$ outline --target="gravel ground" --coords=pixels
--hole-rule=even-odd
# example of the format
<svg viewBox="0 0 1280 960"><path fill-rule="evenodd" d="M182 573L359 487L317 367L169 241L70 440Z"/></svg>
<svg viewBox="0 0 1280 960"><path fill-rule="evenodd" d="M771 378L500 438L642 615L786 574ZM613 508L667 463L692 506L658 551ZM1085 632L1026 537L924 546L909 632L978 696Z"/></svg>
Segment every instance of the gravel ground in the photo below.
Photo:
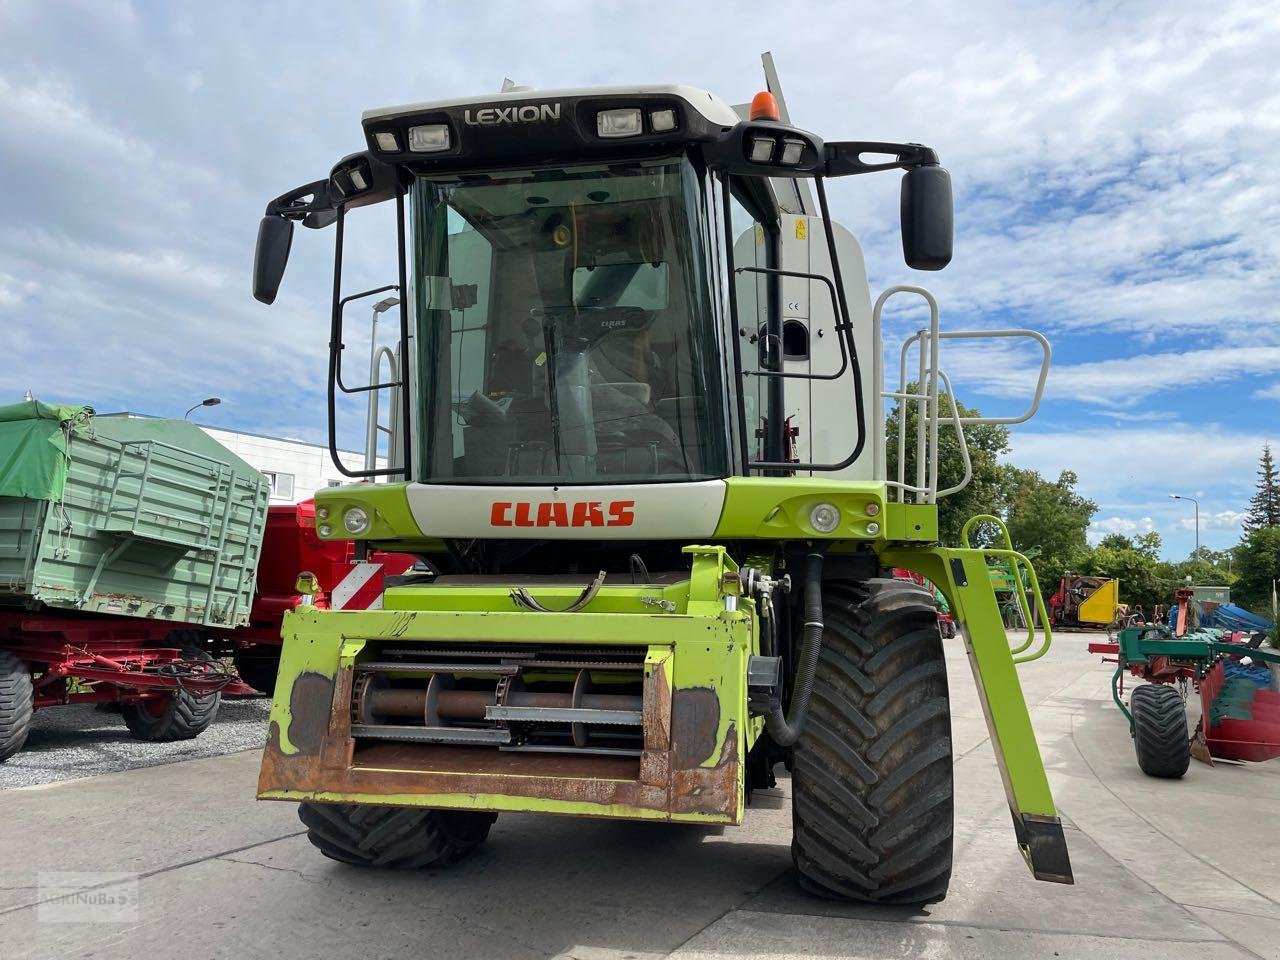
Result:
<svg viewBox="0 0 1280 960"><path fill-rule="evenodd" d="M41 784L260 748L264 745L271 699L223 699L215 722L196 739L169 743L140 742L131 738L119 714L100 711L91 705L55 707L37 711L24 749L0 765L0 790Z"/></svg>

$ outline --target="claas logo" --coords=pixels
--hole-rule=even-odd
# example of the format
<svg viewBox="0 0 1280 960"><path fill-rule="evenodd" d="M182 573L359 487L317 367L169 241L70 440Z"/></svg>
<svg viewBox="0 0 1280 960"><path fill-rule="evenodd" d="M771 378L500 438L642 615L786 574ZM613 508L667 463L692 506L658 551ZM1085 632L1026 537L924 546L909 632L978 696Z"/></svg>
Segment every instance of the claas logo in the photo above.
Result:
<svg viewBox="0 0 1280 960"><path fill-rule="evenodd" d="M634 500L621 500L608 502L596 501L567 502L563 501L541 502L493 502L491 510L491 525L495 527L557 527L572 528L595 527L628 527L634 523Z"/></svg>

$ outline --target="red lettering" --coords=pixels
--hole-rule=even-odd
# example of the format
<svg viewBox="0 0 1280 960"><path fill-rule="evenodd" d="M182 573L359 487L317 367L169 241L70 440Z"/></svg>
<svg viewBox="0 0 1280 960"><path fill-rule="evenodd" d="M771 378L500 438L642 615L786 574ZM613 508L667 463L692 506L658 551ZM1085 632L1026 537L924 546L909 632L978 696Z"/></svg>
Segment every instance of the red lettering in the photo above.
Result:
<svg viewBox="0 0 1280 960"><path fill-rule="evenodd" d="M560 501L538 503L537 513L537 525L541 527L553 526L562 527L569 526L567 503Z"/></svg>
<svg viewBox="0 0 1280 960"><path fill-rule="evenodd" d="M634 513L632 509L635 505L635 501L614 501L609 504L609 517L608 526L631 526L634 521Z"/></svg>
<svg viewBox="0 0 1280 960"><path fill-rule="evenodd" d="M512 506L512 502L493 502L491 510L491 526L512 526L511 521L507 518L507 514Z"/></svg>
<svg viewBox="0 0 1280 960"><path fill-rule="evenodd" d="M522 527L530 527L535 525L532 515L532 505L528 502L517 502L515 505L515 526Z"/></svg>
<svg viewBox="0 0 1280 960"><path fill-rule="evenodd" d="M605 526L605 521L600 501L574 502L571 524L572 527L595 526Z"/></svg>

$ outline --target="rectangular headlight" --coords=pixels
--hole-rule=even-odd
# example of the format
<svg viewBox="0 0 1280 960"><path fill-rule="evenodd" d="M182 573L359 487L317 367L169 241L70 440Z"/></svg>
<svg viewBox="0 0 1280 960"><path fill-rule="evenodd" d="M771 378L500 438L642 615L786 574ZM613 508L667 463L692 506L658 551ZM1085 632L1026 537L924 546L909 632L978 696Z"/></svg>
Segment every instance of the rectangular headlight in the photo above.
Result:
<svg viewBox="0 0 1280 960"><path fill-rule="evenodd" d="M749 151L749 158L752 162L767 163L772 159L776 142L772 137L758 136L751 139Z"/></svg>
<svg viewBox="0 0 1280 960"><path fill-rule="evenodd" d="M612 138L632 136L640 134L642 130L641 119L641 110L637 108L625 108L600 111L597 115L597 125L598 135L603 138Z"/></svg>
<svg viewBox="0 0 1280 960"><path fill-rule="evenodd" d="M667 132L675 129L676 125L676 113L674 109L663 109L650 112L649 116L651 128L654 132Z"/></svg>
<svg viewBox="0 0 1280 960"><path fill-rule="evenodd" d="M784 165L794 165L799 163L803 154L805 144L802 140L784 139L780 158L780 162Z"/></svg>
<svg viewBox="0 0 1280 960"><path fill-rule="evenodd" d="M450 145L450 139L449 128L447 124L429 124L410 127L408 131L409 151L421 153L437 152L449 149Z"/></svg>
<svg viewBox="0 0 1280 960"><path fill-rule="evenodd" d="M374 133L374 140L377 147L380 151L387 152L399 152L400 148L398 138L394 132L386 131L382 131Z"/></svg>

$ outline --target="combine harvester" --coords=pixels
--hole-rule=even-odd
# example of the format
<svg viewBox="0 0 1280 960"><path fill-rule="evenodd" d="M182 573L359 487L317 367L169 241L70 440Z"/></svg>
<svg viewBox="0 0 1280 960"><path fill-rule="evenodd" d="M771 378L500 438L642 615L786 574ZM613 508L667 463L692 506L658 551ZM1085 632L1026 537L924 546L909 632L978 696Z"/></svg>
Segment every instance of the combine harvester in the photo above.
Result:
<svg viewBox="0 0 1280 960"><path fill-rule="evenodd" d="M389 468L345 473L394 481L326 489L315 496L320 538L419 554L434 572L385 589L382 611L295 610L285 616L283 653L258 796L297 802L311 842L326 856L352 864L405 868L451 863L482 843L500 812L521 811L718 825L741 823L752 789L772 787L777 763L792 770L794 863L805 888L822 895L885 903L924 903L945 896L953 862L953 776L946 672L935 607L927 591L890 575L899 567L937 584L962 630L1023 855L1037 879L1072 882L1067 849L981 550L937 545L937 478L938 432L984 420L938 416L943 340L1023 336L1043 347L1040 387L1023 420L1033 415L1049 358L1048 342L1032 331L941 331L935 299L921 287L892 287L871 303L860 246L828 213L829 179L900 169L903 250L910 267L937 271L952 257L951 183L933 150L916 144L828 141L789 124L774 79L747 111L687 85L535 91L509 84L501 94L372 110L362 118L366 148L341 160L328 175L271 201L259 229L253 292L265 304L276 299L296 224L335 230L328 415L332 435L337 394L387 390L397 419ZM392 291L401 300L395 372L383 382L358 386L342 371L344 307ZM394 207L394 283L349 293L342 274L347 220L380 202ZM895 293L924 298L931 320L904 344L898 390L883 386L881 313ZM917 476L885 477L884 399L918 410Z"/></svg>
<svg viewBox="0 0 1280 960"><path fill-rule="evenodd" d="M0 408L0 762L23 748L35 709L81 703L119 703L129 733L142 740L167 741L195 738L214 721L222 694L273 690L284 613L304 601L296 585L300 570L312 573L316 581L306 599L323 607L331 590L340 602L349 598L338 585L351 575L352 544L318 539L311 502L268 507L268 486L259 473L191 423L162 419L94 416L90 407L60 406L30 400ZM413 558L379 556L375 573L403 573ZM226 664L232 659L247 687Z"/></svg>

